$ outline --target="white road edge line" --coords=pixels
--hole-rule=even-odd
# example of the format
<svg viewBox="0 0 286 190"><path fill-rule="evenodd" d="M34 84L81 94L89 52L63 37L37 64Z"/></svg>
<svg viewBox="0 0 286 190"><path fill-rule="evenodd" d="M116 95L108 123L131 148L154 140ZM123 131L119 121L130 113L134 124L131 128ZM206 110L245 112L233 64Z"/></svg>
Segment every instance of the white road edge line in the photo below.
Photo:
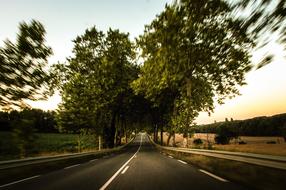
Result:
<svg viewBox="0 0 286 190"><path fill-rule="evenodd" d="M37 176L34 176L20 180L6 184L0 186L0 188L8 186L19 183L25 181L35 178L40 177L40 175L35 175Z"/></svg>
<svg viewBox="0 0 286 190"><path fill-rule="evenodd" d="M188 163L181 160L177 160L180 162L184 164L186 164Z"/></svg>
<svg viewBox="0 0 286 190"><path fill-rule="evenodd" d="M141 147L142 143L142 133L141 136L140 145L138 149L132 157L122 165L120 169L106 182L99 190L105 190L107 187L116 177L121 171L135 156L139 151Z"/></svg>
<svg viewBox="0 0 286 190"><path fill-rule="evenodd" d="M63 168L65 169L69 169L80 165L81 164L77 164L75 165L70 166Z"/></svg>
<svg viewBox="0 0 286 190"><path fill-rule="evenodd" d="M224 179L209 172L201 169L198 170L201 171L201 172L206 174L220 181L224 182L228 182L228 180Z"/></svg>
<svg viewBox="0 0 286 190"><path fill-rule="evenodd" d="M93 159L88 162L93 162L99 159Z"/></svg>
<svg viewBox="0 0 286 190"><path fill-rule="evenodd" d="M125 169L120 173L123 174L124 174L127 170L129 167L130 166L126 166Z"/></svg>
<svg viewBox="0 0 286 190"><path fill-rule="evenodd" d="M170 158L174 158L173 157L169 155L168 157Z"/></svg>

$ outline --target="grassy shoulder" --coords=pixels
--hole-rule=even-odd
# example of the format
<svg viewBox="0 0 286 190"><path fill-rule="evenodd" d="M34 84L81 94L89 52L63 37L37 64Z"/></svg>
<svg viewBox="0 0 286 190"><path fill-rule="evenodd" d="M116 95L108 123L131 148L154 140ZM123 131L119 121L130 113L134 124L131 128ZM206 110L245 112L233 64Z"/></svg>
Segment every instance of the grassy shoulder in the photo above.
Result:
<svg viewBox="0 0 286 190"><path fill-rule="evenodd" d="M286 174L285 170L283 170L254 165L242 162L228 160L200 155L190 154L168 150L161 149L161 151L173 156L177 158L185 161L195 166L206 170L219 176L234 182L236 182L244 185L250 189L256 189L267 190L272 189L281 190L285 189L286 181L285 182Z"/></svg>
<svg viewBox="0 0 286 190"><path fill-rule="evenodd" d="M47 133L36 133L34 144L29 151L30 152L29 156L41 156L54 155L58 154L75 152L84 151L89 151L98 149L98 139L93 135L87 135L79 137L79 135L75 134L69 134ZM4 160L15 159L19 158L19 152L17 148L17 145L11 132L0 132L0 160Z"/></svg>

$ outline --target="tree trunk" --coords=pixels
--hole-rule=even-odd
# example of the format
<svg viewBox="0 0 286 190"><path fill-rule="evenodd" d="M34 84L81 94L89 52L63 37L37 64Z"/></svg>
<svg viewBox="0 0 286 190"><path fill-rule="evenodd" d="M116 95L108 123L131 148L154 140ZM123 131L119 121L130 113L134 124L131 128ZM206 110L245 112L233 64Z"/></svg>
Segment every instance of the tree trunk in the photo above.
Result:
<svg viewBox="0 0 286 190"><path fill-rule="evenodd" d="M114 145L117 146L117 140L118 136L117 138L118 134L118 130L119 129L115 128L115 133L113 141L114 141Z"/></svg>
<svg viewBox="0 0 286 190"><path fill-rule="evenodd" d="M81 152L81 134L79 134L78 137L78 152Z"/></svg>
<svg viewBox="0 0 286 190"><path fill-rule="evenodd" d="M172 134L170 132L167 139L167 146L169 146L170 141Z"/></svg>
<svg viewBox="0 0 286 190"><path fill-rule="evenodd" d="M157 125L155 125L154 130L154 142L157 143L158 141L158 134Z"/></svg>
<svg viewBox="0 0 286 190"><path fill-rule="evenodd" d="M159 144L163 145L163 126L161 126L160 135L160 137L161 143Z"/></svg>
<svg viewBox="0 0 286 190"><path fill-rule="evenodd" d="M176 133L174 131L173 136L173 145L171 146L175 147L176 146L175 135Z"/></svg>
<svg viewBox="0 0 286 190"><path fill-rule="evenodd" d="M116 121L116 113L114 113L113 112L112 117L109 129L108 126L105 131L106 139L107 142L106 143L108 148L113 148L114 146L114 142L116 127L115 125Z"/></svg>
<svg viewBox="0 0 286 190"><path fill-rule="evenodd" d="M102 147L102 138L100 134L98 137L98 150L101 151Z"/></svg>

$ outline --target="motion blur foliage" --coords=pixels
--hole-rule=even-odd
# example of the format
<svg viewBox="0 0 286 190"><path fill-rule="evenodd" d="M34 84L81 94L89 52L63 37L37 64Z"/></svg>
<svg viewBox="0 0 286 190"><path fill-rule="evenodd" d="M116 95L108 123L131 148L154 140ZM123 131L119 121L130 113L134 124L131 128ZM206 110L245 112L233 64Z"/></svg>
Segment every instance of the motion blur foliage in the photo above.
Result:
<svg viewBox="0 0 286 190"><path fill-rule="evenodd" d="M271 47L272 43L274 42L283 46L285 51L286 49L286 1L284 0L237 0L233 1L229 0L226 0L230 5L233 15L236 19L241 20L240 27L242 31L246 31L246 33L255 43L255 50L261 49L266 50L265 53L259 61L256 68L260 68L272 62L275 57L275 54Z"/></svg>
<svg viewBox="0 0 286 190"><path fill-rule="evenodd" d="M43 25L37 21L33 20L28 24L24 22L19 25L19 34L17 35L16 44L8 40L4 41L4 47L0 47L0 106L4 109L8 109L15 107L22 107L26 104L23 101L24 99L37 100L46 98L48 93L47 86L49 79L49 74L44 70L48 62L47 59L52 53L51 48L45 45L45 30Z"/></svg>

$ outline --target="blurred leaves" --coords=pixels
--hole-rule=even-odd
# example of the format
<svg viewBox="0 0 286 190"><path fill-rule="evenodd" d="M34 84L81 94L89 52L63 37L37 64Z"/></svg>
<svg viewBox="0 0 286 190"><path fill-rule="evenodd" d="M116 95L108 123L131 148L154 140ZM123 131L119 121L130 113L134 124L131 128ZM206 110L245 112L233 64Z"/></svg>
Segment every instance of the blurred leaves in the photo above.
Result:
<svg viewBox="0 0 286 190"><path fill-rule="evenodd" d="M286 1L284 0L238 0L234 1L228 1L232 7L234 16L239 20L243 21L240 26L243 30L247 31L248 36L250 36L256 44L256 50L262 49L270 45L270 41L276 40L276 43L280 44L284 47L284 51L286 51ZM271 52L273 50L268 50L267 56L266 54L257 65L257 69L258 69L270 63L276 55ZM273 40L273 36L277 36L277 38Z"/></svg>
<svg viewBox="0 0 286 190"><path fill-rule="evenodd" d="M7 39L4 43L4 47L0 47L0 105L3 107L15 106L22 107L24 99L37 100L45 98L48 92L45 88L49 80L49 76L45 69L47 63L47 59L52 53L51 48L45 45L45 30L43 25L37 21L33 20L28 24L24 22L19 25L19 32L17 36L16 43L13 43Z"/></svg>

